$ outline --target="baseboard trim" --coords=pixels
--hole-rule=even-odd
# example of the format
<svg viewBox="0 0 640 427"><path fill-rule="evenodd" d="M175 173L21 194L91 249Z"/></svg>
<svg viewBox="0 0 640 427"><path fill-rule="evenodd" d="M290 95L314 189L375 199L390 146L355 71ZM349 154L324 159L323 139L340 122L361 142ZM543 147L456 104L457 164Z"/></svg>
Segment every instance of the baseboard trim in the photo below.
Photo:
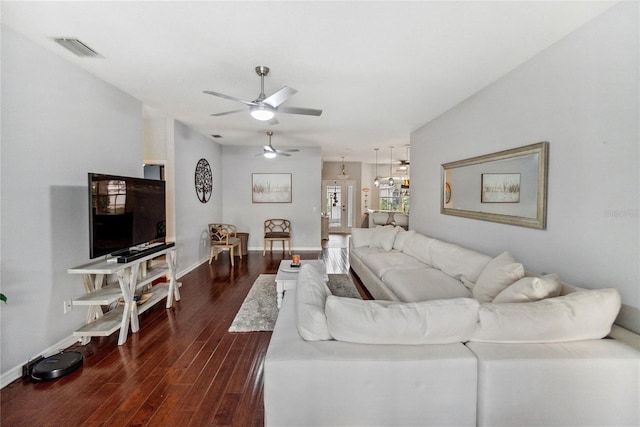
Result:
<svg viewBox="0 0 640 427"><path fill-rule="evenodd" d="M72 335L39 353L45 357L47 357L58 353L70 347L80 340L78 338ZM15 367L0 375L0 388L4 388L6 386L22 377L22 368L24 364L28 363L28 360L22 364ZM207 262L209 258L204 258L176 274L177 279L184 276L202 264ZM32 358L34 359L39 356L36 355Z"/></svg>
<svg viewBox="0 0 640 427"><path fill-rule="evenodd" d="M74 344L79 340L78 337L71 336L62 340L40 353L44 358L58 353L66 349ZM24 364L28 363L28 361L24 361L24 363L9 370L0 376L0 388L4 388L6 386L22 377L22 368ZM35 355L31 360L35 359L39 355Z"/></svg>

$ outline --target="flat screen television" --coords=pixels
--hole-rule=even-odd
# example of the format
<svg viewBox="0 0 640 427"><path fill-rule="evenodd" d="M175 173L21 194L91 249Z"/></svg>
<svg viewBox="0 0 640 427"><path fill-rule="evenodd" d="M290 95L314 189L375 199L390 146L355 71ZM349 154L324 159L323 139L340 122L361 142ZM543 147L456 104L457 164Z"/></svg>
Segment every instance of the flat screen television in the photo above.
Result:
<svg viewBox="0 0 640 427"><path fill-rule="evenodd" d="M88 177L89 185L89 206L90 258L111 254L115 255L136 246L158 242L164 243L166 236L166 190L164 181L123 176L89 173Z"/></svg>

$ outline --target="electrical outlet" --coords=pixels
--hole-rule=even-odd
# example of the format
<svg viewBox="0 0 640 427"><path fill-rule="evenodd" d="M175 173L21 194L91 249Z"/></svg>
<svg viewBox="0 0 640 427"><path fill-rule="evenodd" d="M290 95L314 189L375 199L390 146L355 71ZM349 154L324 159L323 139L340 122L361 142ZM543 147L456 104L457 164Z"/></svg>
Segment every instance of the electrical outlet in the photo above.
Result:
<svg viewBox="0 0 640 427"><path fill-rule="evenodd" d="M66 314L72 311L72 300L70 299L64 301L64 314Z"/></svg>

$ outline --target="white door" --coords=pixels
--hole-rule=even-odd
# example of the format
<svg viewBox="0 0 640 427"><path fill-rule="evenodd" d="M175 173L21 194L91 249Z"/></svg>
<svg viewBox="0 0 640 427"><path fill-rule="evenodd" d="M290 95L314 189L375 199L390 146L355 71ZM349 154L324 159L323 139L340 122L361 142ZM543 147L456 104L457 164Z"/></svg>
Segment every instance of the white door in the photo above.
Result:
<svg viewBox="0 0 640 427"><path fill-rule="evenodd" d="M354 193L355 181L351 180L332 181L326 180L323 183L324 209L329 218L329 233L349 233L354 221Z"/></svg>

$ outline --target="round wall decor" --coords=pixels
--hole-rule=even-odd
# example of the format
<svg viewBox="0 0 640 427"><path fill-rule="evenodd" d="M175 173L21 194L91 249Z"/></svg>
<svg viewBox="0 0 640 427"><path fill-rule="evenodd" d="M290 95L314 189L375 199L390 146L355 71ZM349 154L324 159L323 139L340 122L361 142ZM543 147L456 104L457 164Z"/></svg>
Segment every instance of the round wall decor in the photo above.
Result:
<svg viewBox="0 0 640 427"><path fill-rule="evenodd" d="M212 177L212 171L210 165L206 159L202 158L198 162L196 166L195 173L195 190L198 198L201 203L207 203L212 195L213 182Z"/></svg>

